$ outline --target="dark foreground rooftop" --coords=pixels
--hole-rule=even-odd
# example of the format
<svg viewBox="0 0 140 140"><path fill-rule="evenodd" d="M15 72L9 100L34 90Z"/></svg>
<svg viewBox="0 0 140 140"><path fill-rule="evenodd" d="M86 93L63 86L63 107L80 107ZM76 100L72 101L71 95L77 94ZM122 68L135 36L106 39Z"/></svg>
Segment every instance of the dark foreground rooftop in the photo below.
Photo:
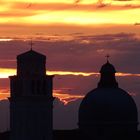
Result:
<svg viewBox="0 0 140 140"><path fill-rule="evenodd" d="M79 129L74 129L72 130L54 130L53 133L53 140L90 140L92 139L86 136L81 132L80 131ZM140 140L140 131L136 132L138 133L132 134L123 134L115 136L106 137L106 138L103 136L97 137L99 138L95 138L92 140ZM10 134L10 132L8 131L6 132L0 133L0 140L9 140Z"/></svg>

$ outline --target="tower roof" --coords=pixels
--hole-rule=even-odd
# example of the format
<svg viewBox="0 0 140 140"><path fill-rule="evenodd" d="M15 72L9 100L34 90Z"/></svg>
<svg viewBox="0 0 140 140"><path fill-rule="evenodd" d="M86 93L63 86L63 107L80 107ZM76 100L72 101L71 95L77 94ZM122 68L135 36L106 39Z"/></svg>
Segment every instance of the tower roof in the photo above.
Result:
<svg viewBox="0 0 140 140"><path fill-rule="evenodd" d="M28 51L18 55L17 58L18 59L20 59L27 58L27 59L32 57L35 58L39 58L46 59L46 56L31 49L31 50Z"/></svg>
<svg viewBox="0 0 140 140"><path fill-rule="evenodd" d="M45 75L46 73L46 65L45 67L46 61L46 56L35 51L31 49L31 50L28 51L17 56L17 74L20 76L25 77L36 76Z"/></svg>

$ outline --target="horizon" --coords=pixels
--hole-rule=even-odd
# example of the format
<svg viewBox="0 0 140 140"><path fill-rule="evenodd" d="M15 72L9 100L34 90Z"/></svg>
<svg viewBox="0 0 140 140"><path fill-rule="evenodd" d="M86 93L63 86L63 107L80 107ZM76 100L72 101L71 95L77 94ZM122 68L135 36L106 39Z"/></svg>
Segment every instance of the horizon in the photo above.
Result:
<svg viewBox="0 0 140 140"><path fill-rule="evenodd" d="M16 74L16 56L27 51L31 48L29 44L32 39L33 43L32 49L47 56L46 66L47 74L52 75L56 75L54 79L54 88L53 92L55 97L57 97L56 101L54 101L55 108L54 109L54 128L61 129L71 129L77 127L77 117L79 105L83 97L91 90L97 87L97 84L100 78L99 72L101 67L106 61L105 57L108 53L111 57L109 59L110 63L114 65L117 71L116 76L119 86L130 94L136 102L139 114L139 122L140 120L140 22L139 18L140 12L140 1L138 0L80 0L39 0L41 1L33 0L1 0L0 3L0 51L0 101L5 100L9 95L10 89L8 76ZM6 120L0 118L0 122L4 122L2 129L5 130ZM59 118L64 120L63 124L59 122ZM7 116L3 110L1 113Z"/></svg>

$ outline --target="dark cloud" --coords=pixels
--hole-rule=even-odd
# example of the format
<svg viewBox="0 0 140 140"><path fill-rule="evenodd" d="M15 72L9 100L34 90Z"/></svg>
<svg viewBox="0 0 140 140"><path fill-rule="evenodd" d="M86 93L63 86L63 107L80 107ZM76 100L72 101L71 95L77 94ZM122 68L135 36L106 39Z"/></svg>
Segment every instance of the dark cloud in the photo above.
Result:
<svg viewBox="0 0 140 140"><path fill-rule="evenodd" d="M51 13L49 12L60 11L66 10L83 11L95 11L99 9L100 10L110 11L111 9L111 11L118 10L125 10L129 9L140 8L140 5L135 5L131 4L126 6L127 5L112 5L109 3L104 3L104 1L100 0L96 3L92 4L82 4L78 3L81 1L77 0L76 0L74 4L72 3L73 4L59 3L35 3L27 5L27 3L23 3L21 2L12 4L11 9L20 10L26 9L27 11L31 11L35 12L36 10L36 14L38 14L37 11L42 10L46 10L46 12ZM29 7L29 8L26 7L30 6Z"/></svg>
<svg viewBox="0 0 140 140"><path fill-rule="evenodd" d="M54 117L53 117L54 122L53 126L54 124L54 129L73 129L78 128L78 111L81 100L78 100L74 102L72 102L65 106L58 100L55 100L54 103L54 108L53 112ZM64 121L59 121L62 120Z"/></svg>
<svg viewBox="0 0 140 140"><path fill-rule="evenodd" d="M65 24L61 23L49 24L40 23L32 26L33 25L27 24L23 24L21 23L20 25L15 23L6 23L2 24L1 22L0 31L0 38L21 38L26 39L35 38L35 36L41 36L42 39L42 36L53 35L71 35L75 33L89 34L93 34L94 35L98 34L102 35L103 33L108 34L117 34L121 32L130 33L138 33L139 35L139 26L134 26L134 24L102 24L98 25L96 24L88 26L80 25Z"/></svg>
<svg viewBox="0 0 140 140"><path fill-rule="evenodd" d="M112 0L115 1L120 1L124 2L131 1L135 1L133 0Z"/></svg>
<svg viewBox="0 0 140 140"><path fill-rule="evenodd" d="M74 0L74 4L78 4L83 0Z"/></svg>
<svg viewBox="0 0 140 140"><path fill-rule="evenodd" d="M133 24L136 26L139 26L140 24L140 23L137 22Z"/></svg>
<svg viewBox="0 0 140 140"><path fill-rule="evenodd" d="M117 71L124 72L136 73L140 73L140 54L139 56L140 48L140 36L137 34L132 34L120 33L118 34L113 34L91 35L75 34L71 34L70 38L61 37L57 35L54 37L43 36L36 37L34 41L35 45L34 45L33 49L47 55L47 64L46 66L48 70L62 70L73 71L98 72L102 66L106 61L105 55L108 53L111 55L110 62L116 67ZM54 90L61 90L68 94L75 95L75 94L80 95L85 95L87 92L96 87L100 77L92 76L86 77L80 76L76 76L68 75L66 76L55 76L54 81ZM77 127L77 113L79 105L81 100L79 100L72 102L66 106L56 100L54 107L54 124L55 128L70 128ZM6 42L0 41L0 67L10 67L15 68L16 64L15 60L17 55L25 51L29 50L30 46L28 44L29 40L25 41L21 39L17 40L17 38L14 40ZM137 96L133 96L137 104L140 113L140 92L139 94L140 88L140 82L138 77L130 76L132 77L117 77L118 82L120 87L125 89ZM9 79L0 79L0 89L6 89L9 85ZM59 118L64 120L63 124L60 124ZM72 121L66 121L70 119Z"/></svg>
<svg viewBox="0 0 140 140"><path fill-rule="evenodd" d="M0 118L0 132L3 132L9 130L9 119L10 121L9 112L10 114L9 109L9 101L7 100L3 100L1 101L0 102L0 115L1 113Z"/></svg>
<svg viewBox="0 0 140 140"><path fill-rule="evenodd" d="M17 10L13 10L12 12L10 11L5 12L4 10L4 12L0 12L0 17L4 17L2 18L9 17L15 17L13 18L18 17L26 17L36 15L36 13L32 11L28 11L22 10L20 12Z"/></svg>
<svg viewBox="0 0 140 140"><path fill-rule="evenodd" d="M106 61L105 56L108 52L111 56L111 61L115 63L115 64L119 66L119 71L134 73L138 73L140 72L139 61L139 55L140 47L139 49L140 41L139 37L134 34L128 34L120 33L118 34L114 34L94 35L86 36L82 35L78 35L71 37L73 38L68 39L64 37L55 36L51 37L40 37L35 39L34 41L35 45L32 48L36 50L47 55L47 68L50 70L81 71L90 72L94 71L98 72L98 69L100 65ZM15 40L11 41L5 42L0 42L0 50L1 48L0 57L0 67L11 67L15 68L16 66L15 60L17 55L21 53L30 49L30 47L28 44L29 41ZM98 60L99 61L94 61L94 60ZM131 62L131 67L130 65Z"/></svg>
<svg viewBox="0 0 140 140"><path fill-rule="evenodd" d="M56 99L54 102L53 115L53 128L56 129L73 129L78 128L78 112L79 106L81 102L81 100L77 100L68 104L67 106L64 106L60 101ZM2 101L0 101L0 113L4 115L1 115L0 118L1 127L0 125L0 131L7 131L9 128L9 102L6 100ZM136 102L137 106L137 107L140 106L139 99L140 101L140 97L139 95L135 97L134 98ZM140 108L138 108L138 113L139 111L140 113ZM140 116L139 119L140 121ZM62 120L64 121L59 121Z"/></svg>
<svg viewBox="0 0 140 140"><path fill-rule="evenodd" d="M9 79L8 78L0 78L0 91L2 90L6 90L6 91L9 90L9 86L11 85L9 84ZM1 92L0 92L1 93Z"/></svg>

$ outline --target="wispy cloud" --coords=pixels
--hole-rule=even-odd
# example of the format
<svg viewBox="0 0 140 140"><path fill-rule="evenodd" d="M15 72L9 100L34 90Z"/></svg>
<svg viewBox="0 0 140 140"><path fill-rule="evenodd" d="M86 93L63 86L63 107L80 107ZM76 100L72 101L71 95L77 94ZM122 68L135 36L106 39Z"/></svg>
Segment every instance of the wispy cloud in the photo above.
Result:
<svg viewBox="0 0 140 140"><path fill-rule="evenodd" d="M84 95L72 94L64 93L63 91L59 90L54 90L53 93L54 97L58 98L63 104L64 102L64 105L66 105L70 102L71 102L75 101L84 97Z"/></svg>
<svg viewBox="0 0 140 140"><path fill-rule="evenodd" d="M50 70L46 71L46 74L51 75L68 76L66 75L81 76L85 76L83 77L92 76L97 76L101 73L97 72L83 72L69 71L48 71ZM0 78L8 78L9 76L16 75L16 69L1 68L0 69ZM116 76L122 77L123 76L133 76L140 77L140 76L139 72L138 74L132 73L126 73L118 72L117 71Z"/></svg>
<svg viewBox="0 0 140 140"><path fill-rule="evenodd" d="M41 4L37 3L31 5L33 6L28 7L30 8L26 10L28 11L32 11L37 10L41 12L42 11L43 13L44 9L46 11L62 11L66 10L67 12L67 10L74 11L93 11L97 12L97 10L103 10L107 11L112 10L110 11L119 10L126 10L131 9L140 8L140 3L136 5L125 5L127 4L123 5L118 5L104 4L103 2L99 2L96 4L97 3L93 4L80 4L76 5L76 6L72 4L60 3L39 3ZM14 9L18 9L20 10L25 9L27 8L25 3L16 3L11 6L11 10L12 8Z"/></svg>
<svg viewBox="0 0 140 140"><path fill-rule="evenodd" d="M54 89L53 92L53 96L58 99L65 105L66 105L71 102L75 101L84 97L84 95L72 94L68 93L63 89L56 89L58 90ZM6 89L1 89L0 92L0 101L6 99L10 97L10 93L9 88L4 88Z"/></svg>
<svg viewBox="0 0 140 140"><path fill-rule="evenodd" d="M10 39L6 38L0 38L0 42L3 42L12 41L13 39L8 38Z"/></svg>
<svg viewBox="0 0 140 140"><path fill-rule="evenodd" d="M22 25L29 24L27 25L46 24L60 23L69 24L67 23L80 25L83 24L105 24L103 23L113 24L114 22L122 24L128 24L136 22L139 18L140 17L136 14L140 12L140 3L129 3L132 1L125 1L125 4L119 4L116 2L124 3L121 1L110 1L112 2L107 1L107 2L100 0L98 2L80 1L79 0L67 2L65 1L51 1L53 2L45 1L39 1L41 2L33 1L29 3L25 1L20 1L16 0L18 1L9 2L9 1L5 2L1 2L0 9L1 7L0 13L1 19L0 17L0 22L1 24L6 23L14 23ZM127 19L126 18L129 14L134 15L130 17L132 18ZM124 18L127 20L123 20ZM123 11L123 14L119 14L122 13ZM115 19L114 17L115 14Z"/></svg>
<svg viewBox="0 0 140 140"><path fill-rule="evenodd" d="M139 46L140 42L140 38L139 34L130 34L120 33L118 34L112 34L92 35L94 34L87 35L81 34L61 36L57 35L51 36L43 35L35 36L34 43L35 45L33 46L34 50L38 51L46 55L48 59L47 62L47 70L54 71L58 74L62 73L66 75L70 74L73 72L78 75L94 75L94 72L98 72L102 64L105 63L105 56L108 52L111 56L111 63L118 67L117 70L124 73L139 73L139 53L140 49ZM25 37L25 38L14 39L10 41L5 40L0 42L0 50L1 48L0 57L0 68L16 68L16 55L17 55L30 49L29 43L29 39ZM93 60L98 60L98 62ZM129 66L131 62L131 67ZM136 58L134 59L131 58Z"/></svg>

